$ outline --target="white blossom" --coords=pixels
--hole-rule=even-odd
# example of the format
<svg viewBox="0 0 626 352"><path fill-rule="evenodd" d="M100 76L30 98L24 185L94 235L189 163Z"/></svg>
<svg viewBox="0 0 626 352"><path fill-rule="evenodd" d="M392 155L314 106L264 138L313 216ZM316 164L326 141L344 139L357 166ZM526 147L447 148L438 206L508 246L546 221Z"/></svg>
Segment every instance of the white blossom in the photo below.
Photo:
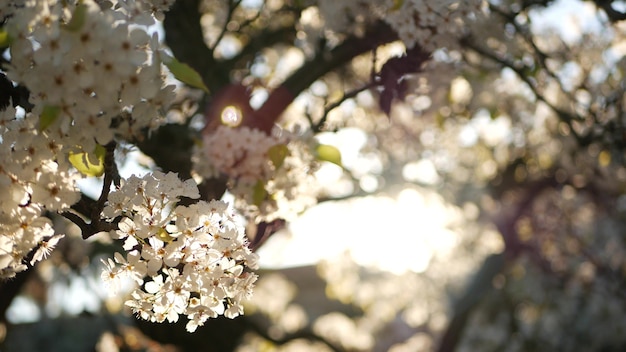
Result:
<svg viewBox="0 0 626 352"><path fill-rule="evenodd" d="M317 183L312 175L317 165L312 149L313 140L307 136L300 136L283 131L282 136L269 135L259 130L246 127L234 128L222 125L213 132L204 136L203 145L196 149L193 159L195 163L194 168L204 178L223 176L229 179L229 191L236 196L235 206L249 218L255 221L271 221L278 218L290 220L316 203Z"/></svg>
<svg viewBox="0 0 626 352"><path fill-rule="evenodd" d="M0 144L0 182L4 189L0 194L0 229L2 236L0 243L0 278L13 277L17 272L22 271L48 256L62 235L55 235L50 219L42 216L44 211L57 211L66 209L78 200L79 193L74 183L75 178L73 173L62 160L58 160L59 145L36 129L37 117L31 114L18 118L14 108L9 107L0 112L0 132L2 137Z"/></svg>
<svg viewBox="0 0 626 352"><path fill-rule="evenodd" d="M94 151L97 144L104 145L118 137L127 138L137 136L144 128L153 129L160 123L161 111L173 100L173 87L165 86L157 39L148 35L146 26L154 23L153 15L160 16L174 2L166 0L145 1L123 0L113 2L89 0L79 1L42 0L38 1L5 1L0 4L0 18L9 37L11 61L5 68L8 78L29 90L33 110L19 116L11 105L0 112L0 180L4 190L0 195L0 225L3 235L0 245L0 278L10 277L48 255L62 234L54 235L50 221L42 217L43 211L67 211L79 198L80 193L75 183L79 176L68 160L69 153ZM121 207L113 195L105 216L114 215ZM128 236L125 246L130 249L136 245L134 236ZM194 197L198 195L187 188L181 191L180 196ZM161 224L142 223L150 229Z"/></svg>
<svg viewBox="0 0 626 352"><path fill-rule="evenodd" d="M134 290L126 304L140 317L154 322L177 321L180 315L188 316L191 321L187 326L188 331L193 331L208 319L223 314L232 318L243 313L242 300L249 296L257 276L248 270L257 268L257 257L248 247L243 228L235 222L226 203L215 200L209 202L201 201L188 206L176 205L181 196L198 197L198 190L193 181L182 181L173 173L156 172L142 177L131 177L112 193L114 204L108 204L104 211L111 216L122 216L115 238L125 239L126 258L120 253L115 253L115 260L106 260L102 276L115 289L120 276L130 277L143 286ZM127 245L132 237L134 246Z"/></svg>
<svg viewBox="0 0 626 352"><path fill-rule="evenodd" d="M381 19L389 24L408 48L419 45L428 51L443 47L453 47L469 21L474 21L483 15L484 0L459 1L451 0L439 1L407 0L348 0L344 1L320 0L318 4L319 11L324 22L324 28L336 32L357 32L364 25Z"/></svg>
<svg viewBox="0 0 626 352"><path fill-rule="evenodd" d="M32 265L36 262L46 258L49 255L61 238L65 236L62 234L57 234L46 240L40 242L39 247L31 259L30 264Z"/></svg>
<svg viewBox="0 0 626 352"><path fill-rule="evenodd" d="M58 114L47 128L48 134L67 148L81 147L85 150L93 150L96 142L103 145L111 141L116 134L127 137L134 136L144 127L155 127L154 120L159 121L159 109L172 101L172 89L165 89L160 60L154 51L158 49L149 35L144 24L137 22L139 12L150 17L146 9L160 11L167 8L167 4L148 5L143 2L122 1L111 7L100 7L94 0L82 1L77 5L54 0L27 2L8 21L7 27L11 36L15 39L11 45L11 62L7 71L8 77L30 89L34 115L41 114L45 108L58 109ZM135 115L132 107L141 105L141 109ZM112 119L125 116L114 124ZM152 105L154 109L146 109L146 104ZM170 97L161 96L163 92Z"/></svg>

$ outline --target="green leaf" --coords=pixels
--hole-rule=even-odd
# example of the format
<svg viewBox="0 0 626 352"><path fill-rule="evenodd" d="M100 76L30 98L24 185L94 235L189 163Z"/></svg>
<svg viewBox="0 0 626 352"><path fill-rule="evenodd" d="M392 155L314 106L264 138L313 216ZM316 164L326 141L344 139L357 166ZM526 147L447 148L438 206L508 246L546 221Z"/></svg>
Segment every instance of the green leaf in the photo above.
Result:
<svg viewBox="0 0 626 352"><path fill-rule="evenodd" d="M343 168L341 160L341 154L338 148L329 145L319 144L316 148L315 152L318 160L331 162Z"/></svg>
<svg viewBox="0 0 626 352"><path fill-rule="evenodd" d="M162 61L168 68L174 76L178 80L190 86L201 89L208 93L208 89L204 83L199 73L187 64L179 61L174 57L167 55L162 54Z"/></svg>
<svg viewBox="0 0 626 352"><path fill-rule="evenodd" d="M164 242L168 243L174 240L174 239L168 231L163 228L160 228L157 232L156 237L160 240Z"/></svg>
<svg viewBox="0 0 626 352"><path fill-rule="evenodd" d="M253 189L252 200L254 205L259 206L260 206L267 197L267 192L264 186L264 184L260 179L255 185Z"/></svg>
<svg viewBox="0 0 626 352"><path fill-rule="evenodd" d="M392 8L391 7L391 11L395 11L400 9L404 3L404 0L394 0L394 4Z"/></svg>
<svg viewBox="0 0 626 352"><path fill-rule="evenodd" d="M87 176L93 176L97 177L104 174L104 162L106 150L103 146L97 144L95 149L92 153L80 152L76 153L70 152L68 157L70 162L78 171Z"/></svg>
<svg viewBox="0 0 626 352"><path fill-rule="evenodd" d="M273 146L268 149L268 156L273 165L274 165L275 169L279 169L283 164L285 159L289 154L288 147L284 144L278 144Z"/></svg>
<svg viewBox="0 0 626 352"><path fill-rule="evenodd" d="M7 30L3 28L0 28L0 48L5 48L11 45L11 38Z"/></svg>
<svg viewBox="0 0 626 352"><path fill-rule="evenodd" d="M83 25L84 25L87 13L87 5L83 4L76 5L76 7L72 15L71 21L64 26L65 29L71 32L77 32L82 29Z"/></svg>
<svg viewBox="0 0 626 352"><path fill-rule="evenodd" d="M41 114L39 118L39 130L42 131L46 129L55 122L60 114L61 109L57 106L44 106Z"/></svg>

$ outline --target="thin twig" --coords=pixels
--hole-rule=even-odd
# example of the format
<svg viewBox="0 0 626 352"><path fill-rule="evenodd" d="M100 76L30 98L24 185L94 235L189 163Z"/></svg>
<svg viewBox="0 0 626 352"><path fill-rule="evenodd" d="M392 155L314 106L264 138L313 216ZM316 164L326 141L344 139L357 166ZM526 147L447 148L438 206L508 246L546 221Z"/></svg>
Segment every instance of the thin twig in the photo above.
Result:
<svg viewBox="0 0 626 352"><path fill-rule="evenodd" d="M258 111L256 124L269 132L276 121L291 102L303 91L319 78L351 61L355 57L368 52L377 47L391 42L397 39L397 34L385 23L380 21L371 25L363 36L350 36L332 49L320 48L314 57L305 63L288 77L278 88L273 91Z"/></svg>
<svg viewBox="0 0 626 352"><path fill-rule="evenodd" d="M581 146L587 145L590 141L590 135L581 136L576 130L573 125L573 121L583 121L583 119L560 108L549 102L539 91L535 82L525 74L524 70L516 65L510 60L499 56L471 42L469 36L461 40L462 45L473 50L479 54L501 65L510 69L529 87L536 99L546 104L549 108L555 112L558 118L569 126L571 132Z"/></svg>
<svg viewBox="0 0 626 352"><path fill-rule="evenodd" d="M99 197L97 201L91 202L81 199L73 209L81 213L89 218L89 222L85 221L81 216L76 213L69 211L62 212L61 215L75 224L81 229L83 239L86 239L100 232L115 230L120 220L119 217L110 221L102 221L101 214L104 208L110 192L111 185L115 183L116 185L120 185L120 178L115 160L114 152L116 147L116 142L112 141L105 146L106 152L104 160L104 169L105 169L103 186Z"/></svg>
<svg viewBox="0 0 626 352"><path fill-rule="evenodd" d="M83 220L83 218L72 212L66 211L59 214L72 222L80 228L83 235L83 238L85 238L84 234L88 233L91 231L91 227L88 223Z"/></svg>
<svg viewBox="0 0 626 352"><path fill-rule="evenodd" d="M551 70L546 61L549 57L549 55L545 53L538 47L533 38L533 35L527 26L522 26L516 19L518 13L508 13L501 9L496 5L490 4L488 9L498 14L514 26L515 30L519 33L524 40L532 49L532 54L536 58L535 62L540 64L541 68L547 73L549 77L555 80L558 84L560 91L572 101L577 101L572 93L572 92L582 88L588 90L584 83L587 79L583 80L582 86L578 87L573 87L570 91L566 91L562 81L552 69ZM587 112L597 121L597 116L588 107ZM565 46L566 52L570 51L567 44L561 39L561 45Z"/></svg>
<svg viewBox="0 0 626 352"><path fill-rule="evenodd" d="M98 218L105 204L109 194L112 183L116 180L116 184L119 184L119 175L116 164L114 158L114 153L116 146L116 142L110 142L105 146L106 152L104 160L104 167L105 171L104 176L104 181L101 193L94 210L97 214ZM92 219L96 214L92 213Z"/></svg>
<svg viewBox="0 0 626 352"><path fill-rule="evenodd" d="M329 113L333 110L338 107L344 102L349 99L356 97L360 93L366 90L376 86L375 80L373 80L362 86L351 91L345 93L340 99L326 107L323 115L317 124L313 125L312 128L313 132L318 133L322 130L327 120Z"/></svg>
<svg viewBox="0 0 626 352"><path fill-rule="evenodd" d="M213 45L210 49L211 52L214 52L216 48L219 44L225 35L228 30L228 25L232 19L235 11L243 0L230 0L228 4L228 11L225 20L224 24Z"/></svg>
<svg viewBox="0 0 626 352"><path fill-rule="evenodd" d="M287 335L282 338L274 338L269 335L265 330L252 321L248 320L248 325L252 330L263 338L277 345L283 345L292 341L299 339L305 339L322 343L335 352L341 352L343 351L332 344L324 338L308 330L301 330L291 334Z"/></svg>
<svg viewBox="0 0 626 352"><path fill-rule="evenodd" d="M260 17L265 7L266 3L265 0L261 5L259 9L256 14L257 15L252 16L252 17L245 20L240 24L239 25L239 30L240 30L250 25Z"/></svg>
<svg viewBox="0 0 626 352"><path fill-rule="evenodd" d="M617 10L612 6L613 2L612 0L594 0L595 4L600 8L602 8L605 12L610 21L614 23L619 21L626 20L626 12L621 12Z"/></svg>

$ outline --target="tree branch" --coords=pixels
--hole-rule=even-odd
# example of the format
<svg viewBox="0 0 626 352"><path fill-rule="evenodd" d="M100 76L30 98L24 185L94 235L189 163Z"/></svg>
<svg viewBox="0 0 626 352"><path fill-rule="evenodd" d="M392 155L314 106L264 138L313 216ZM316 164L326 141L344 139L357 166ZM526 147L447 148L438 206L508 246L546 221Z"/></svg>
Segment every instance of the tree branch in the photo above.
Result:
<svg viewBox="0 0 626 352"><path fill-rule="evenodd" d="M573 126L573 122L582 120L580 117L561 109L548 101L546 97L538 90L537 86L529 76L524 73L524 68L519 67L509 60L485 49L473 42L469 36L461 40L461 44L467 48L471 49L482 56L491 60L502 66L510 69L529 87L536 99L546 104L557 116L560 120L568 125L572 134L581 146L587 146L591 141L591 134L583 135L578 134Z"/></svg>
<svg viewBox="0 0 626 352"><path fill-rule="evenodd" d="M20 292L25 283L27 282L29 277L34 274L34 270L30 269L17 273L11 280L0 282L0 323L6 322L6 312L13 300Z"/></svg>
<svg viewBox="0 0 626 352"><path fill-rule="evenodd" d="M225 35L226 34L228 25L232 18L235 11L240 4L242 0L228 0L228 9L226 17L224 20L224 24L214 43L212 47L210 48L211 52L214 52L216 47L217 47Z"/></svg>
<svg viewBox="0 0 626 352"><path fill-rule="evenodd" d="M311 126L314 133L321 132L326 122L329 113L333 110L338 107L344 102L349 99L356 97L360 93L368 89L375 87L377 85L373 80L368 83L348 92L345 92L341 98L334 102L330 104L325 108L322 116L319 121Z"/></svg>
<svg viewBox="0 0 626 352"><path fill-rule="evenodd" d="M86 239L100 232L115 230L120 219L116 218L110 222L102 220L101 215L109 195L112 183L119 185L120 181L114 154L116 146L116 142L110 142L105 146L106 152L104 160L104 169L105 169L103 186L98 200L94 202L92 201L87 201L84 197L72 208L90 219L88 224L81 216L72 212L66 211L59 214L78 226L81 230L83 239Z"/></svg>
<svg viewBox="0 0 626 352"><path fill-rule="evenodd" d="M267 48L279 43L292 43L297 33L295 23L289 23L291 24L278 28L270 28L264 29L259 32L255 36L251 37L247 45L241 49L241 51L233 57L219 62L218 65L226 70L236 68L245 64L249 61L248 58L253 56L262 51L262 49Z"/></svg>
<svg viewBox="0 0 626 352"><path fill-rule="evenodd" d="M595 0L594 2L598 8L602 8L611 22L618 22L626 19L626 13L618 11L612 6L613 0Z"/></svg>
<svg viewBox="0 0 626 352"><path fill-rule="evenodd" d="M215 61L212 50L207 45L205 41L201 25L201 15L199 11L200 0L177 0L166 14L163 24L165 32L165 42L172 51L175 57L180 61L188 64L198 72L206 85L212 93L218 90L229 82L229 71L216 69Z"/></svg>
<svg viewBox="0 0 626 352"><path fill-rule="evenodd" d="M167 124L160 127L147 138L141 141L135 141L138 148L144 153L152 158L156 164L165 172L173 171L179 174L180 178L185 179L191 178L192 161L191 160L192 150L194 143L191 130L188 126L179 124Z"/></svg>
<svg viewBox="0 0 626 352"><path fill-rule="evenodd" d="M492 221L502 236L505 246L504 252L497 254L493 254L486 258L481 267L455 305L453 318L448 325L437 350L439 352L451 352L455 350L462 336L465 326L473 311L487 294L493 290L492 284L494 277L503 270L507 261L517 257L524 250L529 248L520 241L516 225L521 216L530 208L537 197L547 188L555 186L557 183L554 177L547 177L533 182L519 190L524 190L524 197L514 205L509 213L502 213L500 217Z"/></svg>
<svg viewBox="0 0 626 352"><path fill-rule="evenodd" d="M355 36L350 37L334 48L328 51L322 50L311 60L306 63L289 77L277 88L272 92L264 104L255 114L255 118L246 120L249 126L257 128L269 133L275 123L283 112L299 94L324 75L351 61L355 57L387 43L397 40L397 35L386 23L379 21L369 28L365 34L359 37Z"/></svg>
<svg viewBox="0 0 626 352"><path fill-rule="evenodd" d="M442 338L439 346L437 352L451 352L455 350L462 336L463 331L473 309L480 303L483 298L493 290L492 286L492 282L495 276L503 270L505 263L505 253L493 254L486 258L481 267L472 280L466 289L463 295L456 303L454 309L454 315L447 328Z"/></svg>
<svg viewBox="0 0 626 352"><path fill-rule="evenodd" d="M267 332L255 323L249 319L245 321L252 330L263 338L277 345L283 345L289 342L293 341L297 339L303 339L320 342L335 352L342 352L342 350L336 347L328 341L322 337L317 335L310 331L306 330L301 330L291 334L287 335L282 338L274 338L270 336Z"/></svg>

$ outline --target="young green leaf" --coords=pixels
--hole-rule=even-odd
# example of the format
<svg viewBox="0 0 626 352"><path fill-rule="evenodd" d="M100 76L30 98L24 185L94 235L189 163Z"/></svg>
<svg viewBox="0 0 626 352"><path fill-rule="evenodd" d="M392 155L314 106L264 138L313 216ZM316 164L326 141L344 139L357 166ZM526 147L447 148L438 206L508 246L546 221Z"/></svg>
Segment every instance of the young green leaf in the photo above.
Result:
<svg viewBox="0 0 626 352"><path fill-rule="evenodd" d="M267 196L267 192L262 181L258 180L253 189L252 200L254 205L259 206L260 206Z"/></svg>
<svg viewBox="0 0 626 352"><path fill-rule="evenodd" d="M278 144L269 148L268 152L268 156L273 165L274 165L275 169L279 169L283 164L285 159L289 154L288 147L284 144Z"/></svg>
<svg viewBox="0 0 626 352"><path fill-rule="evenodd" d="M80 152L76 153L70 152L68 158L70 162L78 171L87 176L93 176L97 177L104 174L104 162L106 150L103 146L97 144L95 149L92 153Z"/></svg>
<svg viewBox="0 0 626 352"><path fill-rule="evenodd" d="M333 146L329 145L320 144L315 148L316 157L318 160L330 162L342 167L341 156L340 150Z"/></svg>
<svg viewBox="0 0 626 352"><path fill-rule="evenodd" d="M57 106L44 106L41 114L39 118L39 131L43 131L55 122L58 117L60 113L60 108Z"/></svg>
<svg viewBox="0 0 626 352"><path fill-rule="evenodd" d="M391 7L391 11L395 11L400 9L404 3L404 0L394 0L394 4L392 8Z"/></svg>
<svg viewBox="0 0 626 352"><path fill-rule="evenodd" d="M162 54L161 57L163 62L168 68L174 76L178 80L190 86L201 89L208 93L208 89L204 83L199 73L187 64L179 61L174 57L168 55Z"/></svg>
<svg viewBox="0 0 626 352"><path fill-rule="evenodd" d="M9 35L7 30L3 28L0 28L0 48L5 48L11 45L11 39Z"/></svg>
<svg viewBox="0 0 626 352"><path fill-rule="evenodd" d="M162 241L168 243L173 241L175 239L171 235L166 229L162 228L161 228L157 231L156 236L157 238Z"/></svg>
<svg viewBox="0 0 626 352"><path fill-rule="evenodd" d="M72 15L71 21L64 26L65 29L71 32L78 32L84 25L87 12L87 5L83 4L76 5L76 7Z"/></svg>

